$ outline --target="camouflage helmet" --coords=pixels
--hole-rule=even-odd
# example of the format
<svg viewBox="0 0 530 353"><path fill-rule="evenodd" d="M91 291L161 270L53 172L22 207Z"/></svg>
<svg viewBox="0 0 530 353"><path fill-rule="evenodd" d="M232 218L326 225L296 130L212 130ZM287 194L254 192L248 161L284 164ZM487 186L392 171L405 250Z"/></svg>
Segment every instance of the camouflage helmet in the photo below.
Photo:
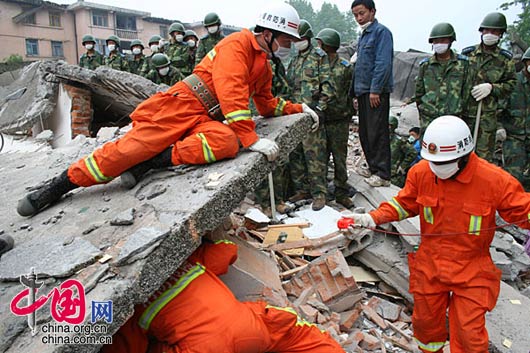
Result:
<svg viewBox="0 0 530 353"><path fill-rule="evenodd" d="M131 49L135 46L141 46L143 50L145 48L141 40L137 39L135 39L131 41L130 47Z"/></svg>
<svg viewBox="0 0 530 353"><path fill-rule="evenodd" d="M505 16L501 13L497 12L493 12L485 16L479 28L479 31L481 31L485 28L494 29L500 29L504 31L506 31L507 27L507 21Z"/></svg>
<svg viewBox="0 0 530 353"><path fill-rule="evenodd" d="M152 35L154 36L151 36L148 42L149 45L153 44L151 43L156 43L158 46L159 41L162 39L161 36L157 35Z"/></svg>
<svg viewBox="0 0 530 353"><path fill-rule="evenodd" d="M317 34L316 39L321 40L323 44L324 44L331 47L338 48L340 47L341 39L339 32L331 28L324 28Z"/></svg>
<svg viewBox="0 0 530 353"><path fill-rule="evenodd" d="M307 21L302 19L300 20L300 24L298 28L298 32L301 38L305 38L303 37L309 38L313 38L314 34L313 33L311 24Z"/></svg>
<svg viewBox="0 0 530 353"><path fill-rule="evenodd" d="M204 19L203 24L206 27L216 25L221 25L221 21L218 15L217 14L212 12L207 14Z"/></svg>
<svg viewBox="0 0 530 353"><path fill-rule="evenodd" d="M191 30L186 30L184 36L184 40L187 37L194 36L197 41L199 39L195 31Z"/></svg>
<svg viewBox="0 0 530 353"><path fill-rule="evenodd" d="M437 23L432 29L430 33L429 39L429 43L432 43L434 39L443 38L451 38L452 41L456 41L456 35L455 31L453 27L450 23Z"/></svg>
<svg viewBox="0 0 530 353"><path fill-rule="evenodd" d="M156 53L158 54L154 54L151 60L153 65L157 68L159 68L167 66L170 64L169 57L168 59L167 55L160 53Z"/></svg>
<svg viewBox="0 0 530 353"><path fill-rule="evenodd" d="M87 34L82 37L82 45L83 45L87 42L91 42L96 43L96 40L94 36L90 34Z"/></svg>
<svg viewBox="0 0 530 353"><path fill-rule="evenodd" d="M392 125L393 129L396 129L398 126L399 122L396 116L390 115L389 118L388 122L391 127Z"/></svg>
<svg viewBox="0 0 530 353"><path fill-rule="evenodd" d="M521 59L522 61L526 60L530 60L530 48L526 50Z"/></svg>
<svg viewBox="0 0 530 353"><path fill-rule="evenodd" d="M108 41L113 41L115 42L117 47L120 47L120 40L117 36L113 35L110 35L106 40L107 45L108 43Z"/></svg>
<svg viewBox="0 0 530 353"><path fill-rule="evenodd" d="M171 24L169 28L169 32L170 36L173 32L180 32L184 33L185 31L185 29L182 23L176 22L175 22Z"/></svg>

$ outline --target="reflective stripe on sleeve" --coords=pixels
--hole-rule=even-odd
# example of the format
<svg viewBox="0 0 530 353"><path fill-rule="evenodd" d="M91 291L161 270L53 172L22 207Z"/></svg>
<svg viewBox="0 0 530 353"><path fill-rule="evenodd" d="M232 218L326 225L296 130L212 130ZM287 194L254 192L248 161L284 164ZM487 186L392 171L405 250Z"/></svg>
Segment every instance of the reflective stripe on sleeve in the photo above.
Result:
<svg viewBox="0 0 530 353"><path fill-rule="evenodd" d="M217 240L213 243L216 244L224 244L235 245L235 243L229 240L225 239L219 239L221 240Z"/></svg>
<svg viewBox="0 0 530 353"><path fill-rule="evenodd" d="M216 158L206 138L203 133L198 133L197 136L201 139L203 152L205 160L208 163L212 163L216 161Z"/></svg>
<svg viewBox="0 0 530 353"><path fill-rule="evenodd" d="M430 224L434 224L432 209L431 207L424 207L424 218L426 222Z"/></svg>
<svg viewBox="0 0 530 353"><path fill-rule="evenodd" d="M148 330L151 323L159 312L173 299L179 294L195 279L204 273L205 273L205 267L197 262L197 265L195 266L179 279L173 286L163 293L154 301L149 305L140 318L138 323L141 328Z"/></svg>
<svg viewBox="0 0 530 353"><path fill-rule="evenodd" d="M214 59L216 55L216 51L215 48L211 50L210 50L207 55L208 58L213 61L213 59Z"/></svg>
<svg viewBox="0 0 530 353"><path fill-rule="evenodd" d="M313 324L300 317L294 309L290 307L279 307L271 305L267 305L266 308L268 309L270 308L275 309L280 311L284 311L294 315L297 319L296 326L316 326Z"/></svg>
<svg viewBox="0 0 530 353"><path fill-rule="evenodd" d="M113 177L108 177L103 174L100 169L92 153L91 155L85 158L85 164L89 172L95 181L99 183L104 183L109 181L113 179Z"/></svg>
<svg viewBox="0 0 530 353"><path fill-rule="evenodd" d="M443 348L443 347L445 344L445 342L430 342L426 344L425 344L421 342L416 338L415 339L418 345L418 347L424 350L431 352L436 352Z"/></svg>
<svg viewBox="0 0 530 353"><path fill-rule="evenodd" d="M283 115L283 110L286 105L287 104L285 100L281 98L278 98L278 103L276 107L274 112L274 116L279 116Z"/></svg>
<svg viewBox="0 0 530 353"><path fill-rule="evenodd" d="M227 114L225 117L229 125L230 124L239 121L248 120L252 120L251 114L250 110L238 110Z"/></svg>
<svg viewBox="0 0 530 353"><path fill-rule="evenodd" d="M387 202L395 209L397 209L396 210L398 214L399 220L402 220L408 217L409 215L407 211L401 206L395 198L393 198Z"/></svg>
<svg viewBox="0 0 530 353"><path fill-rule="evenodd" d="M471 215L470 219L469 230L469 234L480 235L481 225L482 220L482 216L479 216Z"/></svg>

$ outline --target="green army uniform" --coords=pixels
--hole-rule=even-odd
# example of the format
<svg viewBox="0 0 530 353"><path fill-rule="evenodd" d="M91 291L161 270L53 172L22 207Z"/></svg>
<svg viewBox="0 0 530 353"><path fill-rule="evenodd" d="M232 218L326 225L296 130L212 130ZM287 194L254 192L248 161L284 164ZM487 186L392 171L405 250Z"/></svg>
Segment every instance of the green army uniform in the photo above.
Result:
<svg viewBox="0 0 530 353"><path fill-rule="evenodd" d="M528 191L529 179L524 177L524 172L529 166L530 148L530 140L528 136L530 132L530 81L523 71L516 74L517 80L515 88L510 97L507 108L500 117L500 121L503 127L506 131L506 139L503 143L504 164L504 168L524 185Z"/></svg>
<svg viewBox="0 0 530 353"><path fill-rule="evenodd" d="M154 54L152 54L144 57L144 61L140 70L140 75L147 78L147 76L155 67L152 63L152 58Z"/></svg>
<svg viewBox="0 0 530 353"><path fill-rule="evenodd" d="M181 72L184 76L188 76L191 72L189 63L190 59L189 46L185 43L181 43L175 42L170 45L167 54L171 62L171 65Z"/></svg>
<svg viewBox="0 0 530 353"><path fill-rule="evenodd" d="M329 97L334 97L330 80L330 70L327 54L320 49L310 46L307 50L301 52L290 62L287 73L287 78L292 91L290 101L307 104L311 108L325 113L328 106ZM289 170L294 189L297 193L310 192L314 199L325 197L327 190L326 174L327 170L327 153L325 125L321 124L317 132L310 132L303 141L290 155Z"/></svg>
<svg viewBox="0 0 530 353"><path fill-rule="evenodd" d="M116 70L129 72L129 67L128 62L125 56L120 53L116 51L109 54L109 56L104 57L104 65Z"/></svg>
<svg viewBox="0 0 530 353"><path fill-rule="evenodd" d="M151 70L146 76L146 78L157 84L165 84L169 86L173 85L184 78L180 71L173 67L174 66L169 66L169 71L167 75L161 76L156 68Z"/></svg>
<svg viewBox="0 0 530 353"><path fill-rule="evenodd" d="M79 66L88 69L93 70L102 65L103 65L104 59L103 55L100 54L97 50L93 50L93 52L89 54L88 53L84 53L80 58L79 62Z"/></svg>
<svg viewBox="0 0 530 353"><path fill-rule="evenodd" d="M482 104L479 131L476 143L476 154L492 163L495 149L495 137L497 128L498 112L504 108L500 102L507 101L515 86L516 82L515 65L512 59L512 54L506 50L502 49L497 46L492 52L486 52L481 44L468 47L462 50L462 54L469 57L471 71L472 73L472 86L484 83L490 83L493 87L491 94L482 100ZM467 113L464 119L473 132L479 103L472 96L468 98Z"/></svg>
<svg viewBox="0 0 530 353"><path fill-rule="evenodd" d="M195 65L197 65L215 46L218 43L225 37L221 30L213 35L212 34L208 34L204 36L200 39L195 58Z"/></svg>
<svg viewBox="0 0 530 353"><path fill-rule="evenodd" d="M330 80L333 87L334 96L332 98L333 104L329 104L326 111L325 126L328 156L327 159L329 162L329 156L333 154L334 172L335 196L336 200L342 200L349 197L349 190L346 158L347 160L349 132L349 126L351 118L354 113L352 98L348 93L351 85L353 74L353 66L346 60L342 59L337 55L334 59L330 59Z"/></svg>
<svg viewBox="0 0 530 353"><path fill-rule="evenodd" d="M146 61L147 60L145 55L141 54L140 55L131 57L128 61L129 71L130 72L134 74L141 75L142 69Z"/></svg>
<svg viewBox="0 0 530 353"><path fill-rule="evenodd" d="M472 88L469 64L469 59L465 56L451 51L451 58L447 61L439 61L435 55L421 60L415 87L415 101L419 111L421 132L425 131L426 127L435 119L444 115L454 115L460 117L466 116L465 110L468 104L468 100L472 99L470 92Z"/></svg>
<svg viewBox="0 0 530 353"><path fill-rule="evenodd" d="M395 133L391 133L390 139L391 159L391 183L399 187L403 187L405 183L406 175L408 171L418 154L413 145L409 143L406 139L400 136Z"/></svg>

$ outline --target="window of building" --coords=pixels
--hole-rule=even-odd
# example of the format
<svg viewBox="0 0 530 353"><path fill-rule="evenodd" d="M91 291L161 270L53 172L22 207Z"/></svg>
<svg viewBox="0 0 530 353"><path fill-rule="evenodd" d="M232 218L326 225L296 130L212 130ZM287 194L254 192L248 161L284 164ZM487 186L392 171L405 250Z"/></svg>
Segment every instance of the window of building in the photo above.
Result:
<svg viewBox="0 0 530 353"><path fill-rule="evenodd" d="M61 12L51 11L49 13L49 25L52 27L61 27Z"/></svg>
<svg viewBox="0 0 530 353"><path fill-rule="evenodd" d="M64 57L63 44L62 42L58 41L51 41L52 56L55 57Z"/></svg>
<svg viewBox="0 0 530 353"><path fill-rule="evenodd" d="M96 47L95 49L100 53L104 55L107 55L106 39L96 39Z"/></svg>
<svg viewBox="0 0 530 353"><path fill-rule="evenodd" d="M106 11L96 10L92 10L92 25L102 27L108 27L108 14Z"/></svg>
<svg viewBox="0 0 530 353"><path fill-rule="evenodd" d="M166 26L160 26L160 36L163 38L168 38L168 27Z"/></svg>
<svg viewBox="0 0 530 353"><path fill-rule="evenodd" d="M118 29L122 29L135 31L137 30L136 25L136 18L137 17L128 15L122 14L116 14L116 28Z"/></svg>
<svg viewBox="0 0 530 353"><path fill-rule="evenodd" d="M22 22L22 23L27 24L31 24L35 25L36 23L36 14L34 13L26 15L23 19Z"/></svg>
<svg viewBox="0 0 530 353"><path fill-rule="evenodd" d="M38 46L38 40L36 39L26 39L26 55L29 56L37 56L39 55Z"/></svg>

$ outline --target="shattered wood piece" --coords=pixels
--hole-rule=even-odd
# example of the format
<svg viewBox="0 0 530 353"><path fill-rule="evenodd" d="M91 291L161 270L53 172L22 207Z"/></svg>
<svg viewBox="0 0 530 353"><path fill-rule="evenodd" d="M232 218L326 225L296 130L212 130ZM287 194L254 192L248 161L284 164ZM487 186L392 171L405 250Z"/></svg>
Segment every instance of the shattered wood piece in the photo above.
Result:
<svg viewBox="0 0 530 353"><path fill-rule="evenodd" d="M371 330L370 328L370 333L371 333L377 337L380 341L380 343L381 353L386 353L386 349L383 338L382 337L380 333L374 328L372 328Z"/></svg>
<svg viewBox="0 0 530 353"><path fill-rule="evenodd" d="M389 336L383 334L383 338L388 341L389 341L394 345L409 352L414 352L414 349L412 344L407 342L405 338L399 339L395 337Z"/></svg>
<svg viewBox="0 0 530 353"><path fill-rule="evenodd" d="M281 251L276 251L276 253L280 256L281 260L281 262L285 263L288 267L290 269L295 269L297 266L293 262L289 255Z"/></svg>
<svg viewBox="0 0 530 353"><path fill-rule="evenodd" d="M265 239L265 235L263 233L253 230L247 230L247 232L262 242Z"/></svg>
<svg viewBox="0 0 530 353"><path fill-rule="evenodd" d="M301 266L306 265L310 263L309 261L299 257L292 257L292 261L299 266Z"/></svg>
<svg viewBox="0 0 530 353"><path fill-rule="evenodd" d="M386 324L394 331L397 333L398 333L408 341L410 342L412 339L412 337L402 330L397 326L387 320L385 320Z"/></svg>
<svg viewBox="0 0 530 353"><path fill-rule="evenodd" d="M383 292L367 289L365 290L367 294L372 294L375 296L384 297L398 301L404 302L405 300L403 297L389 294Z"/></svg>
<svg viewBox="0 0 530 353"><path fill-rule="evenodd" d="M105 255L101 257L98 261L99 263L103 264L107 262L111 259L112 259L112 256L108 254L105 254Z"/></svg>
<svg viewBox="0 0 530 353"><path fill-rule="evenodd" d="M280 273L280 278L283 279L287 277L289 277L295 274L304 269L309 265L306 264L301 266L300 266ZM307 289L311 289L313 288L309 288Z"/></svg>
<svg viewBox="0 0 530 353"><path fill-rule="evenodd" d="M275 225L270 225L266 228L268 229L283 228L287 227L291 227L306 228L310 226L311 225L307 222L302 222L304 223L283 224Z"/></svg>
<svg viewBox="0 0 530 353"><path fill-rule="evenodd" d="M379 282L382 280L374 272L370 271L367 270L360 266L350 266L350 269L357 283L370 282Z"/></svg>
<svg viewBox="0 0 530 353"><path fill-rule="evenodd" d="M365 305L362 305L363 313L372 321L377 324L380 328L385 329L388 327L384 319L379 316L376 311L369 306Z"/></svg>
<svg viewBox="0 0 530 353"><path fill-rule="evenodd" d="M301 240L291 243L274 244L269 247L274 250L283 250L292 249L293 247L308 248L315 248L321 245L329 240L342 235L340 232L334 232L323 237L316 239L307 239Z"/></svg>
<svg viewBox="0 0 530 353"><path fill-rule="evenodd" d="M271 248L276 250L275 246L284 245L279 250L285 251L286 254L291 255L303 255L304 250L300 247L291 245L302 241L303 243L305 237L304 236L301 228L297 227L280 227L270 228L267 232L263 241L263 245Z"/></svg>

